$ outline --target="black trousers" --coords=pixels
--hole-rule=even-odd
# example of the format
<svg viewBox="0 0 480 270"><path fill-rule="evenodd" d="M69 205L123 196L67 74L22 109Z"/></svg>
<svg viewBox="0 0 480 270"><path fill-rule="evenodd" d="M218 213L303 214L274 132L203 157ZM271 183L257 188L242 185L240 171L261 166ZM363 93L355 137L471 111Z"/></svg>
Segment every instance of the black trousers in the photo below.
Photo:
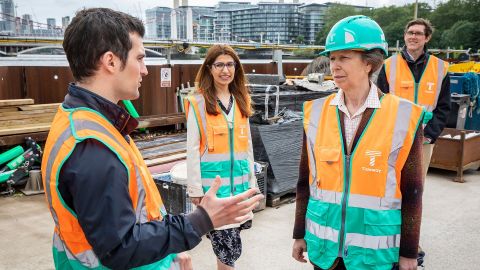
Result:
<svg viewBox="0 0 480 270"><path fill-rule="evenodd" d="M339 258L338 261L337 265L333 268L327 269L323 269L319 267L314 265L314 270L346 270L346 267L345 267L343 259Z"/></svg>

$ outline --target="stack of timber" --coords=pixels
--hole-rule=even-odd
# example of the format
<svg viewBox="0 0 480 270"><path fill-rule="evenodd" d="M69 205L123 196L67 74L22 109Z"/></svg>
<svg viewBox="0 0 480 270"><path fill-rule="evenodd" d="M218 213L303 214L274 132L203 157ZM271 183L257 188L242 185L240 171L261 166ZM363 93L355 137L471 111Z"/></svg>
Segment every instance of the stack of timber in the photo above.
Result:
<svg viewBox="0 0 480 270"><path fill-rule="evenodd" d="M9 100L0 100L0 146L6 146L24 143L25 137L30 137L38 142L46 139L52 121L60 103L44 104L34 104L34 99L13 99Z"/></svg>
<svg viewBox="0 0 480 270"><path fill-rule="evenodd" d="M53 119L60 103L44 104L34 104L34 99L12 99L8 100L0 100L0 147L22 144L26 137L30 137L36 141L41 142L46 140ZM175 113L177 114L143 116L139 118L139 124L138 128L149 128L186 123L185 117L183 113Z"/></svg>
<svg viewBox="0 0 480 270"><path fill-rule="evenodd" d="M134 139L136 144L139 149L141 154L144 159L147 166L152 167L166 164L182 160L186 158L186 141L187 139L186 132L176 134L157 136L152 136L152 138L140 139Z"/></svg>

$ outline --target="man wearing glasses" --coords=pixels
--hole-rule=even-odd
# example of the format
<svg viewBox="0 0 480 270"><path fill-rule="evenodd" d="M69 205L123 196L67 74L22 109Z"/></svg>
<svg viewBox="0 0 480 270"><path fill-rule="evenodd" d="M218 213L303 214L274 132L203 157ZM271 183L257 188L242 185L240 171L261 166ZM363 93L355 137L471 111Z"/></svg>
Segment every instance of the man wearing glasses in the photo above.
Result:
<svg viewBox="0 0 480 270"><path fill-rule="evenodd" d="M401 53L393 55L386 60L384 65L380 71L377 82L377 86L385 93L391 93L409 100L424 107L425 114L425 118L423 122L424 132L423 161L423 175L425 180L428 169L435 141L445 127L450 110L450 83L448 71L448 63L428 53L426 45L430 40L433 32L433 28L430 22L425 19L420 18L411 21L406 25L404 36L405 46L402 48ZM423 251L419 251L419 256L424 257Z"/></svg>

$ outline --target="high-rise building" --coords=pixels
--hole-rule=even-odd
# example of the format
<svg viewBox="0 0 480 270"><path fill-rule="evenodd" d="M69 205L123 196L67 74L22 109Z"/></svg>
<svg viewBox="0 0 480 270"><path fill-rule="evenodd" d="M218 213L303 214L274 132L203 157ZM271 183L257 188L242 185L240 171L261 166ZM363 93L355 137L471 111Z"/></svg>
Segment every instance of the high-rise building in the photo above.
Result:
<svg viewBox="0 0 480 270"><path fill-rule="evenodd" d="M233 34L232 27L232 13L234 10L245 9L249 8L254 7L251 3L247 2L228 2L220 1L215 7L214 32L215 36L215 40L220 41L241 41L239 37Z"/></svg>
<svg viewBox="0 0 480 270"><path fill-rule="evenodd" d="M188 0L183 0L173 0L174 8L158 7L146 11L147 37L165 39L177 39L193 41L217 41L224 42L233 41L246 42L251 41L277 43L294 43L298 41L299 36L303 36L303 42L307 44L313 44L317 33L324 27L324 18L328 9L338 3L329 2L322 4L302 4L297 0L288 3L284 1L268 2L260 2L254 5L249 2L234 2L220 1L215 7L193 6L188 6ZM364 6L351 6L358 11L372 8Z"/></svg>
<svg viewBox="0 0 480 270"><path fill-rule="evenodd" d="M161 39L171 39L171 13L172 9L167 7L156 7L154 8L146 10L146 35L148 38Z"/></svg>
<svg viewBox="0 0 480 270"><path fill-rule="evenodd" d="M0 9L1 12L0 21L4 22L2 24L2 25L4 29L2 31L10 32L12 33L16 33L16 25L15 10L15 6L13 0L0 0L0 4L1 8Z"/></svg>
<svg viewBox="0 0 480 270"><path fill-rule="evenodd" d="M300 15L297 8L302 4L292 3L259 2L256 6L246 9L236 10L232 12L232 31L234 36L237 36L243 40L251 41L278 43L293 43L299 34Z"/></svg>
<svg viewBox="0 0 480 270"><path fill-rule="evenodd" d="M176 21L177 37L178 39L195 40L195 41L200 40L201 36L213 36L213 18L212 18L215 14L213 7L195 6L180 6L179 8L174 10ZM205 30L207 32L205 35Z"/></svg>
<svg viewBox="0 0 480 270"><path fill-rule="evenodd" d="M23 16L22 14L21 25L21 34L25 35L29 35L33 34L33 23L32 16L29 14L24 14Z"/></svg>
<svg viewBox="0 0 480 270"><path fill-rule="evenodd" d="M304 44L314 44L317 33L323 28L325 23L324 20L325 16L328 6L324 4L317 4L313 3L311 4L307 4L299 7L299 12L301 15L301 22L299 31L300 35L304 37Z"/></svg>
<svg viewBox="0 0 480 270"><path fill-rule="evenodd" d="M56 28L56 19L54 18L47 18L47 25L48 29L52 29Z"/></svg>
<svg viewBox="0 0 480 270"><path fill-rule="evenodd" d="M62 29L65 30L70 23L70 17L68 16L64 16L66 17L62 17Z"/></svg>

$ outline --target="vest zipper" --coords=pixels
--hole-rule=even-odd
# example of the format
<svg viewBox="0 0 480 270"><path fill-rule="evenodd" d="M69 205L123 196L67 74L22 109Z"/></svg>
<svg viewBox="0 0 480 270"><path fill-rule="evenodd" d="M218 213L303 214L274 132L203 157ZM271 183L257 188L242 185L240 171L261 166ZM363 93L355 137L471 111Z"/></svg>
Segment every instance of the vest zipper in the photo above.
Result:
<svg viewBox="0 0 480 270"><path fill-rule="evenodd" d="M346 170L344 170L345 172L345 178L344 193L342 199L342 216L340 232L340 237L339 248L338 257L346 257L348 253L348 247L344 246L345 237L345 233L346 211L346 206L349 193L350 177L350 160L351 156L350 155L346 155L344 161Z"/></svg>
<svg viewBox="0 0 480 270"><path fill-rule="evenodd" d="M414 103L417 104L418 104L418 89L419 83L414 82Z"/></svg>
<svg viewBox="0 0 480 270"><path fill-rule="evenodd" d="M229 132L230 150L230 160L231 164L230 173L230 178L231 194L233 197L235 190L235 188L233 178L234 159L233 142L233 124L229 122L228 121L229 128Z"/></svg>

